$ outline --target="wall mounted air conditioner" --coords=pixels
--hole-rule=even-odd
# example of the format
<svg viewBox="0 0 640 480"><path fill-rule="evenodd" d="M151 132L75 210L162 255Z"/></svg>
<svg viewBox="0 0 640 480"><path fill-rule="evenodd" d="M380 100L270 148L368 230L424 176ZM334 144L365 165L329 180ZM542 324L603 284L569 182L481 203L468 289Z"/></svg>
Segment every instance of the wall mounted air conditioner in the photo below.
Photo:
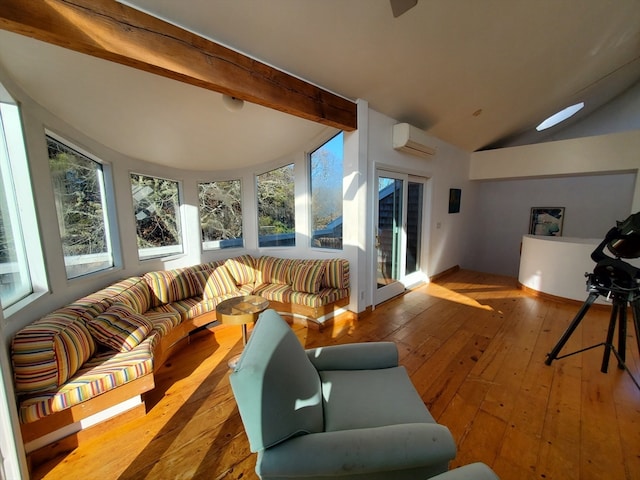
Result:
<svg viewBox="0 0 640 480"><path fill-rule="evenodd" d="M393 126L393 148L400 151L424 158L430 158L436 153L436 149L428 145L429 141L429 137L424 132L413 126L407 123L401 123Z"/></svg>

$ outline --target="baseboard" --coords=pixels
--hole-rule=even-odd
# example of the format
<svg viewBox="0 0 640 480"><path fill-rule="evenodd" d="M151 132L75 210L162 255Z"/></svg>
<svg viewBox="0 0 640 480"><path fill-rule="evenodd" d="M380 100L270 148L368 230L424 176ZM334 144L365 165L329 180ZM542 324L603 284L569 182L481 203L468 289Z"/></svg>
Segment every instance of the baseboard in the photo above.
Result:
<svg viewBox="0 0 640 480"><path fill-rule="evenodd" d="M442 278L452 274L459 271L460 269L459 265L456 265L452 267L434 275L430 277L429 278L430 281L436 281L442 279Z"/></svg>
<svg viewBox="0 0 640 480"><path fill-rule="evenodd" d="M531 295L537 297L560 303L572 305L578 307L584 303L584 301L581 301L553 295L543 292L538 291L524 285L517 281L518 288ZM611 304L593 303L590 308L609 309L611 308ZM589 294L585 292L585 302Z"/></svg>

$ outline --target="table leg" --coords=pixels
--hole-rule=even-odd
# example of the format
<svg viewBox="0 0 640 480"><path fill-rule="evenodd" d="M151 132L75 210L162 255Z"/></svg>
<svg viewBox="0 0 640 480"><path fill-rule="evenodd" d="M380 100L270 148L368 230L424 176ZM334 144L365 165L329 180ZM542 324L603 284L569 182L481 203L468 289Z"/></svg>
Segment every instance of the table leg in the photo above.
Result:
<svg viewBox="0 0 640 480"><path fill-rule="evenodd" d="M246 346L247 342L247 324L242 324L242 335L243 345Z"/></svg>

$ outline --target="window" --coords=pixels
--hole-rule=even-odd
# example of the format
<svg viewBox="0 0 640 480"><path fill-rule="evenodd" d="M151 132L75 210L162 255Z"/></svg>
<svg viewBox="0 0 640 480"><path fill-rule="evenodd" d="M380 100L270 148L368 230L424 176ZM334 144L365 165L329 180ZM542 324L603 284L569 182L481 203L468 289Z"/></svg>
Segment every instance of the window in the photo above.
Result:
<svg viewBox="0 0 640 480"><path fill-rule="evenodd" d="M229 181L217 181L206 183L200 183L198 187L200 220L203 250L239 247L243 247L241 188L241 180L231 180Z"/></svg>
<svg viewBox="0 0 640 480"><path fill-rule="evenodd" d="M340 133L310 154L310 180L311 202L311 239L313 247L336 249L342 249L342 219L343 209L342 205L343 197L342 189L343 171L343 134Z"/></svg>
<svg viewBox="0 0 640 480"><path fill-rule="evenodd" d="M295 246L295 207L294 184L294 165L290 164L257 176L258 227L259 247L284 246Z"/></svg>
<svg viewBox="0 0 640 480"><path fill-rule="evenodd" d="M114 263L109 230L103 168L102 164L51 136L47 136L47 141L50 171L53 184L54 198L63 250L67 279L73 278L113 267Z"/></svg>
<svg viewBox="0 0 640 480"><path fill-rule="evenodd" d="M2 103L0 107L0 120L2 124L0 131L1 140L0 149L0 203L0 298L2 306L6 308L32 292L32 287L21 222L11 162L9 142L11 141L12 127L20 124L18 109L14 106ZM22 140L21 133L18 140Z"/></svg>
<svg viewBox="0 0 640 480"><path fill-rule="evenodd" d="M0 301L6 318L19 308L19 302L35 292L44 292L48 289L33 196L19 110L6 90L0 84Z"/></svg>
<svg viewBox="0 0 640 480"><path fill-rule="evenodd" d="M140 259L145 259L183 253L180 217L180 206L178 182L160 178L136 174L131 174L132 193L136 223L138 249Z"/></svg>

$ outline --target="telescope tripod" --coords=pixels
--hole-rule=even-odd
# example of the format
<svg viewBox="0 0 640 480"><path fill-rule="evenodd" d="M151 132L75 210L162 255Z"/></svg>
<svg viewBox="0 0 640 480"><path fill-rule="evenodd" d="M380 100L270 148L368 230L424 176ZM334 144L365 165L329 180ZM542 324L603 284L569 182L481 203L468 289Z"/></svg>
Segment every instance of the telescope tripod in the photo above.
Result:
<svg viewBox="0 0 640 480"><path fill-rule="evenodd" d="M601 346L605 346L601 368L601 373L607 373L611 352L615 355L618 361L618 368L626 370L635 384L640 390L640 384L633 376L626 365L627 305L631 307L637 343L640 352L640 287L629 289L607 288L590 285L588 297L560 339L551 352L547 354L546 365L551 365L553 360L560 359ZM611 315L605 342L597 344L558 357L558 355L596 299L603 293L613 300ZM618 324L618 348L616 349L613 343L616 326L616 319Z"/></svg>

